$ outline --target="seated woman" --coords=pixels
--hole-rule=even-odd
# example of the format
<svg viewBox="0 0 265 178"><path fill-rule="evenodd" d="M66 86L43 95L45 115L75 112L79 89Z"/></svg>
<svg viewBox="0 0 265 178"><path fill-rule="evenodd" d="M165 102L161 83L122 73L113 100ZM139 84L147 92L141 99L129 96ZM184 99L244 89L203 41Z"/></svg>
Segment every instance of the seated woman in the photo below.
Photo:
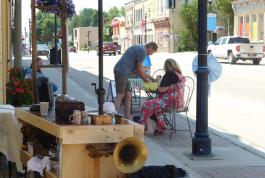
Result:
<svg viewBox="0 0 265 178"><path fill-rule="evenodd" d="M175 91L171 89L170 85L171 86L175 84L183 84L185 83L185 79L181 71L179 66L176 62L175 60L170 58L165 61L164 66L165 73L162 79L158 88L157 89L158 97L153 99L147 100L143 103L141 110L142 115L141 120L140 122L146 126L146 131L144 132L148 134L152 134L155 132L162 133L162 129L165 129L165 124L163 120L159 117L162 115L162 111L167 109L176 101L171 101L176 98L171 96L173 96ZM156 124L156 128L155 129L152 125L153 120L154 120Z"/></svg>
<svg viewBox="0 0 265 178"><path fill-rule="evenodd" d="M41 70L41 66L43 65L42 59L39 57L37 57L36 60L37 71L36 72L36 78L45 77ZM31 66L25 70L25 76L26 80L28 78L32 78L32 63ZM55 92L59 89L58 88L56 84L52 83L51 82L52 87L52 91Z"/></svg>

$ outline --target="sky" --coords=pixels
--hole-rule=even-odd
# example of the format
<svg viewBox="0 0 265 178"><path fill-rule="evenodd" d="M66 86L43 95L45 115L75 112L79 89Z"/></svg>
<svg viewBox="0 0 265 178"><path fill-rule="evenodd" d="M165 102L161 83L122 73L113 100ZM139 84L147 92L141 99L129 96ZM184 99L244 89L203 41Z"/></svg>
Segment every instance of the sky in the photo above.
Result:
<svg viewBox="0 0 265 178"><path fill-rule="evenodd" d="M22 2L22 33L24 33L24 29L26 26L26 31L28 31L29 23L29 18L31 18L31 13L30 4L31 0L21 0ZM74 6L75 4L75 9L77 13L82 9L85 8L91 8L98 9L98 1L96 0L73 0ZM103 9L104 11L108 11L109 9L115 5L115 6L119 8L123 6L125 3L129 1L130 0L103 0Z"/></svg>

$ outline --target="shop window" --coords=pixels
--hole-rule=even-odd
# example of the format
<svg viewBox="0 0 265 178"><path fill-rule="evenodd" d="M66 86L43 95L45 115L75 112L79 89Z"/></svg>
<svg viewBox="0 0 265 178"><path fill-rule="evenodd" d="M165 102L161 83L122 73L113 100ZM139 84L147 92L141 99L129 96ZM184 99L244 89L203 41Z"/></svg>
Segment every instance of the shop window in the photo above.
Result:
<svg viewBox="0 0 265 178"><path fill-rule="evenodd" d="M251 16L251 40L253 41L257 41L258 39L258 28L257 19L257 15L255 14Z"/></svg>
<svg viewBox="0 0 265 178"><path fill-rule="evenodd" d="M246 20L245 25L245 30L244 28L245 32L245 36L249 37L251 40L251 28L249 27L251 27L250 23L250 19L249 15L247 15L245 16Z"/></svg>
<svg viewBox="0 0 265 178"><path fill-rule="evenodd" d="M243 30L244 27L243 16L240 16L239 19L239 36L243 36L243 34L244 28Z"/></svg>
<svg viewBox="0 0 265 178"><path fill-rule="evenodd" d="M258 33L259 35L258 40L263 40L264 38L264 14L259 14L258 17L258 22L259 20L258 27L259 28Z"/></svg>

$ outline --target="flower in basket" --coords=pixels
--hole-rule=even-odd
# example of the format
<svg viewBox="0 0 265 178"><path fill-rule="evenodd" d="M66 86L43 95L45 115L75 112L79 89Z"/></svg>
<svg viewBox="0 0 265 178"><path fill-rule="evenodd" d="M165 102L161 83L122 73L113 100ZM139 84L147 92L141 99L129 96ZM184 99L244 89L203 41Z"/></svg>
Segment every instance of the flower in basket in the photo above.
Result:
<svg viewBox="0 0 265 178"><path fill-rule="evenodd" d="M57 7L61 5L61 0L35 0L37 6L43 6L48 5L52 6ZM66 6L66 10L67 18L71 18L74 14L76 14L75 10L75 6L72 1L73 0L65 0ZM52 9L48 9L46 10L42 9L43 12L49 12L60 16L61 13L59 8L50 8Z"/></svg>
<svg viewBox="0 0 265 178"><path fill-rule="evenodd" d="M30 105L32 102L32 79L24 79L23 73L21 69L22 68L20 68L15 67L10 70L10 80L7 84L7 103L12 105L15 106L21 106Z"/></svg>

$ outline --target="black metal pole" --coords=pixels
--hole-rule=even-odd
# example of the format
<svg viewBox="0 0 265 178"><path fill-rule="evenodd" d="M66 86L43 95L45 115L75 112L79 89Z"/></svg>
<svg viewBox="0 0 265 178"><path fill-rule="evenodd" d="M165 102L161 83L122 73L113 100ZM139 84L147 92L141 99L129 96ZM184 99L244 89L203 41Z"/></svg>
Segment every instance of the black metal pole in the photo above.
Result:
<svg viewBox="0 0 265 178"><path fill-rule="evenodd" d="M98 95L99 113L101 116L103 113L103 106L104 100L105 90L103 87L103 0L98 0L98 33L99 43L98 41L99 49L99 87L96 91L97 95Z"/></svg>
<svg viewBox="0 0 265 178"><path fill-rule="evenodd" d="M196 130L195 135L192 140L192 151L193 155L203 156L211 154L211 140L208 133L208 79L207 58L207 53L206 55L207 46L207 0L198 0L198 70L196 71L197 75L197 90L196 113Z"/></svg>
<svg viewBox="0 0 265 178"><path fill-rule="evenodd" d="M58 55L59 57L58 53L57 40L57 16L55 13L54 18L55 18L54 21L55 19L54 24L55 22L54 26L55 30L54 28L54 40L55 46L54 50L55 54L54 52L55 56L55 63L56 65L60 63L59 62Z"/></svg>
<svg viewBox="0 0 265 178"><path fill-rule="evenodd" d="M57 16L55 13L54 18L55 18L54 21L54 29L55 27L54 32L54 36L55 38L54 37L55 48L56 52L57 50Z"/></svg>

